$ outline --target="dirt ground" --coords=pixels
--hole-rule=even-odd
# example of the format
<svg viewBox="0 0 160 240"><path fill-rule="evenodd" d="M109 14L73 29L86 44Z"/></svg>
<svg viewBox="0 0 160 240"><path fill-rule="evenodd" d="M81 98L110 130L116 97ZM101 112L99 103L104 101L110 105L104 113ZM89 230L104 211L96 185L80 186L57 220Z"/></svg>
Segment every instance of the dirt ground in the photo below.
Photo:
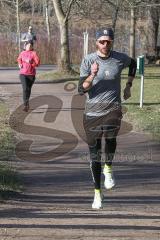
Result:
<svg viewBox="0 0 160 240"><path fill-rule="evenodd" d="M160 239L160 161L159 163L160 149L158 143L150 140L149 136L132 130L118 137L118 145L114 163L114 170L117 184L114 190L108 191L103 188L103 192L105 197L103 209L99 210L92 210L91 206L93 198L93 186L89 166L88 150L85 143L78 134L80 122L77 126L75 122L76 117L81 121L79 112L82 112L81 104L81 100L73 101L76 91L73 84L69 85L64 83L50 84L52 83L34 84L32 92L32 98L31 111L26 115L21 111L22 97L22 90L18 78L18 73L17 69L5 69L0 69L0 97L4 99L8 104L11 112L11 126L15 131L15 139L18 143L15 154L11 159L19 172L24 184L24 192L14 195L10 200L0 203L0 240L15 240L83 239L88 240L92 239L123 240L129 240L140 239L147 240L151 239L156 240ZM43 67L38 71L44 71L48 68ZM103 175L102 177L102 187L103 185Z"/></svg>

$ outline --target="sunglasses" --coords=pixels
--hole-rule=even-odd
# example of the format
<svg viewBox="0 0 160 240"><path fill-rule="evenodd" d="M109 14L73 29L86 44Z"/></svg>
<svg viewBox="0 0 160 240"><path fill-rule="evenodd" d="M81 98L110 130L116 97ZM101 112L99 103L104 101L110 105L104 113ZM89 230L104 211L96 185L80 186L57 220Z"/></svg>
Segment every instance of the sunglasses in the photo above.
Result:
<svg viewBox="0 0 160 240"><path fill-rule="evenodd" d="M108 45L112 43L112 41L110 40L99 40L98 42L103 45L106 43L108 44Z"/></svg>

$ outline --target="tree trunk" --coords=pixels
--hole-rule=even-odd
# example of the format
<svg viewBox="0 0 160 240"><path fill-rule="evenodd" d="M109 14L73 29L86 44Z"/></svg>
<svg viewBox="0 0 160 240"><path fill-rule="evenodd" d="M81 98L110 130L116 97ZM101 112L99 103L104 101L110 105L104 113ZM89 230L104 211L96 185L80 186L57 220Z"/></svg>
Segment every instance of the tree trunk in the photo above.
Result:
<svg viewBox="0 0 160 240"><path fill-rule="evenodd" d="M112 26L114 33L115 33L116 26L117 20L119 9L119 2L115 7L115 9L113 13ZM114 47L114 43L113 41L112 50Z"/></svg>
<svg viewBox="0 0 160 240"><path fill-rule="evenodd" d="M65 22L60 25L60 34L61 50L61 56L60 69L62 69L64 71L69 71L71 70L70 63L70 54L69 47L68 30L68 21Z"/></svg>
<svg viewBox="0 0 160 240"><path fill-rule="evenodd" d="M32 13L32 19L34 17L35 9L35 2L33 1L31 1L31 5Z"/></svg>
<svg viewBox="0 0 160 240"><path fill-rule="evenodd" d="M20 53L21 49L21 40L20 27L20 23L19 8L19 0L16 0L16 13L17 27L17 32L18 46L18 50Z"/></svg>
<svg viewBox="0 0 160 240"><path fill-rule="evenodd" d="M120 6L116 6L116 8L113 14L112 25L113 30L115 33L116 24L118 15L119 7Z"/></svg>
<svg viewBox="0 0 160 240"><path fill-rule="evenodd" d="M135 58L135 10L132 6L131 9L131 19L130 34L130 57Z"/></svg>
<svg viewBox="0 0 160 240"><path fill-rule="evenodd" d="M156 7L151 7L148 11L148 16L147 33L147 38L148 54L146 55L151 56L156 58L157 53L156 49L157 51L157 40L158 36L159 22L159 15L158 11Z"/></svg>
<svg viewBox="0 0 160 240"><path fill-rule="evenodd" d="M45 17L47 30L48 42L49 44L51 39L50 28L50 24L48 12L48 0L45 0Z"/></svg>
<svg viewBox="0 0 160 240"><path fill-rule="evenodd" d="M53 3L56 15L58 20L60 31L60 45L61 43L60 52L60 60L58 64L59 70L61 71L68 72L71 70L70 61L69 43L68 32L68 19L64 13L62 7L61 0L53 0Z"/></svg>

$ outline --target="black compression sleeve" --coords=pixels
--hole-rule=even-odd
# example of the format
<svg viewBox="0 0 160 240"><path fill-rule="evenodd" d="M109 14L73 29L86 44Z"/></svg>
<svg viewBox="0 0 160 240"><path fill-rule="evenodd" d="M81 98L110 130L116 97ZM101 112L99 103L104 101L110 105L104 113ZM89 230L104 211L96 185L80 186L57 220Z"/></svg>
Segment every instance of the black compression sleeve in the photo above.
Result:
<svg viewBox="0 0 160 240"><path fill-rule="evenodd" d="M86 80L88 76L84 77L80 77L80 79L78 85L78 92L81 96L82 95L88 91L87 89L86 91L83 87L83 84L85 80Z"/></svg>
<svg viewBox="0 0 160 240"><path fill-rule="evenodd" d="M128 75L129 76L135 77L137 66L137 65L136 61L132 58L131 57L131 62L129 66L129 70Z"/></svg>

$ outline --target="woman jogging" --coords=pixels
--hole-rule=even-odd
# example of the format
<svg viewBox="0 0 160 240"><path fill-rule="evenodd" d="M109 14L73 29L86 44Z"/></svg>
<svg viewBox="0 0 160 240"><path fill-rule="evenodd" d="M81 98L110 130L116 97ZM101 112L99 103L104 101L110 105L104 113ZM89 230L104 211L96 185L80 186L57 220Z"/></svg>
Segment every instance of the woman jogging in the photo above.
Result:
<svg viewBox="0 0 160 240"><path fill-rule="evenodd" d="M40 65L40 60L36 53L33 49L33 41L31 40L30 39L27 43L26 41L25 50L20 53L17 60L19 65L20 71L20 79L22 84L23 92L24 111L27 112L28 112L29 108L29 100L31 93L31 89L33 84L35 80L36 70L35 68Z"/></svg>

